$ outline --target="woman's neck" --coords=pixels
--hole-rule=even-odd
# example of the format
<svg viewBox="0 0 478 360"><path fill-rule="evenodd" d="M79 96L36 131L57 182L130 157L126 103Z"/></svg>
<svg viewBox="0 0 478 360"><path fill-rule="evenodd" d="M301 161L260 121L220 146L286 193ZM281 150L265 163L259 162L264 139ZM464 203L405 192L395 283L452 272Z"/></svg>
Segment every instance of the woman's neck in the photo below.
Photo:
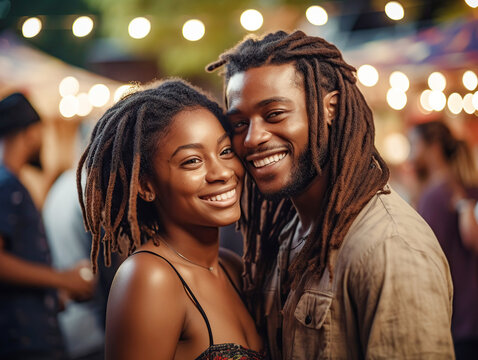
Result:
<svg viewBox="0 0 478 360"><path fill-rule="evenodd" d="M189 228L181 225L171 223L165 225L165 230L162 236L162 240L166 242L172 252L181 257L185 258L194 264L209 268L217 268L218 263L219 245L219 227L204 227L194 226Z"/></svg>

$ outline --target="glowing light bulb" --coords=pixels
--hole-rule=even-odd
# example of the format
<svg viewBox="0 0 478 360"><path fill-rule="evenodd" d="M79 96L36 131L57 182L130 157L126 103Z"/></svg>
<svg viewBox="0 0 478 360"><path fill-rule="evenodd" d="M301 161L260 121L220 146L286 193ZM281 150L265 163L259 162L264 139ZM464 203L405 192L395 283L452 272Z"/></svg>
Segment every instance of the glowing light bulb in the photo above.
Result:
<svg viewBox="0 0 478 360"><path fill-rule="evenodd" d="M88 93L89 100L91 104L95 107L101 107L105 105L107 105L106 104L110 98L110 92L107 86L103 84L94 84L90 89Z"/></svg>
<svg viewBox="0 0 478 360"><path fill-rule="evenodd" d="M77 37L84 37L86 36L92 31L94 24L93 20L90 17L86 16L81 16L75 20L72 26L72 30L73 34Z"/></svg>
<svg viewBox="0 0 478 360"><path fill-rule="evenodd" d="M463 100L461 96L457 93L452 93L448 98L447 104L449 109L451 113L455 114L459 114L463 109Z"/></svg>
<svg viewBox="0 0 478 360"><path fill-rule="evenodd" d="M25 38L32 38L36 36L41 31L42 27L42 23L40 19L35 17L31 17L33 18L29 18L23 23L22 28L22 33Z"/></svg>
<svg viewBox="0 0 478 360"><path fill-rule="evenodd" d="M254 9L250 9L243 12L240 18L240 22L241 24L246 30L251 31L255 31L262 27L263 22L263 18L262 14L258 11Z"/></svg>
<svg viewBox="0 0 478 360"><path fill-rule="evenodd" d="M59 105L59 110L61 115L66 118L70 118L76 115L77 114L79 105L76 97L72 95L69 95L62 98Z"/></svg>
<svg viewBox="0 0 478 360"><path fill-rule="evenodd" d="M399 20L403 19L404 15L404 9L402 5L398 2L394 1L389 1L385 6L385 12L388 17L393 20Z"/></svg>
<svg viewBox="0 0 478 360"><path fill-rule="evenodd" d="M377 84L379 77L378 71L372 66L370 65L363 65L358 68L357 75L359 80L364 86L371 87Z"/></svg>
<svg viewBox="0 0 478 360"><path fill-rule="evenodd" d="M78 80L74 77L73 76L70 76L66 77L61 81L59 85L59 89L60 95L64 97L70 95L76 95L79 90L79 84Z"/></svg>
<svg viewBox="0 0 478 360"><path fill-rule="evenodd" d="M420 104L423 109L428 112L433 111L433 109L430 104L430 95L432 91L428 89L422 92L420 98Z"/></svg>
<svg viewBox="0 0 478 360"><path fill-rule="evenodd" d="M325 9L320 6L314 5L315 6L310 6L306 11L306 17L309 22L314 25L320 26L326 24L328 20L328 15Z"/></svg>
<svg viewBox="0 0 478 360"><path fill-rule="evenodd" d="M182 32L184 38L190 41L195 41L199 40L204 36L205 32L205 27L204 25L201 21L196 19L191 19L193 20L189 20L183 25Z"/></svg>
<svg viewBox="0 0 478 360"><path fill-rule="evenodd" d="M89 97L87 93L81 93L77 95L78 105L78 109L77 114L80 116L87 116L92 111L93 107L91 103L90 102Z"/></svg>
<svg viewBox="0 0 478 360"><path fill-rule="evenodd" d="M441 92L445 89L446 85L446 79L444 75L442 73L438 72L434 72L429 76L428 80L428 84L431 90Z"/></svg>
<svg viewBox="0 0 478 360"><path fill-rule="evenodd" d="M117 102L132 89L135 87L133 85L125 84L127 85L122 85L119 87L117 89L114 94L113 100L115 103Z"/></svg>
<svg viewBox="0 0 478 360"><path fill-rule="evenodd" d="M462 82L463 80L463 84L467 90L472 91L477 87L478 83L478 79L476 74L472 71L466 71L463 75Z"/></svg>
<svg viewBox="0 0 478 360"><path fill-rule="evenodd" d="M472 8L474 8L478 7L478 0L465 0L465 3Z"/></svg>
<svg viewBox="0 0 478 360"><path fill-rule="evenodd" d="M408 77L403 73L399 71L396 71L391 74L389 80L391 88L395 88L405 92L408 90L410 83Z"/></svg>
<svg viewBox="0 0 478 360"><path fill-rule="evenodd" d="M396 110L400 110L404 108L407 102L407 97L405 93L399 89L395 88L392 88L388 90L386 98L388 103L391 108Z"/></svg>
<svg viewBox="0 0 478 360"><path fill-rule="evenodd" d="M149 33L151 29L151 24L149 20L143 17L137 17L130 22L128 27L128 31L130 36L135 39L141 39L147 36Z"/></svg>
<svg viewBox="0 0 478 360"><path fill-rule="evenodd" d="M396 165L401 163L405 161L409 155L410 151L410 145L408 140L403 134L399 133L393 133L386 136L384 140L384 154L386 157L387 162Z"/></svg>

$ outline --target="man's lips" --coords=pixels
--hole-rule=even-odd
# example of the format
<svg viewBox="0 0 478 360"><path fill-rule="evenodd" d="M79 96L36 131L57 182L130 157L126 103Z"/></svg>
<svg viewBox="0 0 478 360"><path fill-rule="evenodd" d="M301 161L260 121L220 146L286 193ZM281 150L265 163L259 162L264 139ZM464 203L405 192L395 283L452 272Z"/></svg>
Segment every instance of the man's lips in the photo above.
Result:
<svg viewBox="0 0 478 360"><path fill-rule="evenodd" d="M252 155L247 157L246 160L255 168L262 168L279 162L280 161L287 155L288 151L286 150L282 150L277 152L272 153L272 152L257 154Z"/></svg>

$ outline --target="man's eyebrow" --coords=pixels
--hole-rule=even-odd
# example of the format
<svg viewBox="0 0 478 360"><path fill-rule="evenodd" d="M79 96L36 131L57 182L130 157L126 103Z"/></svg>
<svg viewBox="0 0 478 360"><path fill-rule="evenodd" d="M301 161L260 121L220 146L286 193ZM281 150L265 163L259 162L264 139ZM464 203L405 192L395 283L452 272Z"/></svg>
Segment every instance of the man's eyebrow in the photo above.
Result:
<svg viewBox="0 0 478 360"><path fill-rule="evenodd" d="M257 104L254 106L259 108L264 107L272 103L292 103L292 100L289 99L284 97L273 97L271 98L265 99L257 103ZM238 114L242 113L241 112L238 108L231 108L231 109L227 111L226 115L228 116Z"/></svg>
<svg viewBox="0 0 478 360"><path fill-rule="evenodd" d="M186 149L203 149L204 147L202 144L198 143L192 143L190 144L182 145L177 148L176 149L171 156L172 159L179 151ZM225 133L217 139L217 144L219 144L229 137L229 135L228 133Z"/></svg>

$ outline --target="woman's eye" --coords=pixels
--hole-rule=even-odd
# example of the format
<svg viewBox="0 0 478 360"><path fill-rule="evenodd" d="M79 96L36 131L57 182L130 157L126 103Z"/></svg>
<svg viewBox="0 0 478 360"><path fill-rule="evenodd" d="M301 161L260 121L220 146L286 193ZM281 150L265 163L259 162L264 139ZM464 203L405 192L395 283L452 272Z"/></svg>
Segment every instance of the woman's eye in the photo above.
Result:
<svg viewBox="0 0 478 360"><path fill-rule="evenodd" d="M196 164L200 163L200 159L196 158L192 158L192 159L187 160L181 164L182 166L187 165Z"/></svg>

